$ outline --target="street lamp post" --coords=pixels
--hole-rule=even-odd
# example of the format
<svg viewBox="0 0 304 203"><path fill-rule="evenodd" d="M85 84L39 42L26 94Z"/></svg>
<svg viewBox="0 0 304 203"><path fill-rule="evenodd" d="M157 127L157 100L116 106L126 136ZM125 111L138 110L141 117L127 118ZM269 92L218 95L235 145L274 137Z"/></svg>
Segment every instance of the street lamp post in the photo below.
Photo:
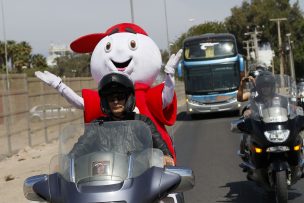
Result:
<svg viewBox="0 0 304 203"><path fill-rule="evenodd" d="M133 4L133 0L130 0L131 16L131 22L134 23L134 11Z"/></svg>
<svg viewBox="0 0 304 203"><path fill-rule="evenodd" d="M3 32L4 44L5 60L6 77L6 81L7 89L8 90L10 89L9 76L8 78L9 72L8 74L8 69L7 62L8 64L7 48L6 32L5 29L5 22L4 7L3 0L1 0L2 15L3 25Z"/></svg>
<svg viewBox="0 0 304 203"><path fill-rule="evenodd" d="M169 58L171 54L170 49L169 35L168 24L167 13L166 0L164 0L164 4L165 18L166 32L167 38L167 42L168 52Z"/></svg>
<svg viewBox="0 0 304 203"><path fill-rule="evenodd" d="M291 76L295 81L295 73L294 64L293 55L291 41L290 39L291 33L290 33L286 34L286 35L288 39L289 52L289 56L290 68Z"/></svg>

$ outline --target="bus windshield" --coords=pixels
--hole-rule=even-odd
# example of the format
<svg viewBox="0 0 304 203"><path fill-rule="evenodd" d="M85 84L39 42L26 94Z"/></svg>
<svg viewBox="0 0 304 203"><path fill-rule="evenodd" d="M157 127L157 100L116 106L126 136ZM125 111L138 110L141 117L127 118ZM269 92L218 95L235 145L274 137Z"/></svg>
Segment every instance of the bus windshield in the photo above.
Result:
<svg viewBox="0 0 304 203"><path fill-rule="evenodd" d="M226 92L233 91L237 90L239 83L239 75L238 66L232 63L230 64L218 64L189 68L185 70L186 74L185 80L185 86L186 94L207 94L213 92Z"/></svg>
<svg viewBox="0 0 304 203"><path fill-rule="evenodd" d="M235 42L231 39L221 39L213 38L215 39L205 38L201 38L199 39L198 39L186 42L184 46L184 59L187 60L207 60L221 58L231 56L237 55L237 51L235 46Z"/></svg>

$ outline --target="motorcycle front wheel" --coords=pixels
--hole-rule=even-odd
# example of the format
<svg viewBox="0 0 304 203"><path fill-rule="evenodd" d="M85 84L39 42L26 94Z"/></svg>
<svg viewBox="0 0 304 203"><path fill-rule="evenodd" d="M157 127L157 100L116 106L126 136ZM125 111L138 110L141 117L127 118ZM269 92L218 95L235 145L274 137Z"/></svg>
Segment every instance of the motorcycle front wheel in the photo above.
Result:
<svg viewBox="0 0 304 203"><path fill-rule="evenodd" d="M279 171L275 173L275 192L276 203L287 203L288 201L288 195L287 178L286 171Z"/></svg>

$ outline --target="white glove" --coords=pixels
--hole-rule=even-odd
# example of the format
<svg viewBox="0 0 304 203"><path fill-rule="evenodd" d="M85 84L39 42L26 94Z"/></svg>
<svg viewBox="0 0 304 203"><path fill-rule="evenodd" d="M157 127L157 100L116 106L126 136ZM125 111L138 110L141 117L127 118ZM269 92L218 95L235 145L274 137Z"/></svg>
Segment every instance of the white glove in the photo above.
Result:
<svg viewBox="0 0 304 203"><path fill-rule="evenodd" d="M48 85L52 87L58 91L68 102L74 106L79 109L83 109L84 107L84 102L82 97L81 97L70 88L66 85L63 83L61 78L47 71L42 72L40 71L36 71L35 73L36 77L40 79Z"/></svg>
<svg viewBox="0 0 304 203"><path fill-rule="evenodd" d="M163 109L170 105L173 99L174 93L175 84L175 80L174 76L175 70L180 59L182 53L182 49L181 49L176 53L178 54L172 54L170 58L165 67L165 70L164 70L167 74L165 79L163 92L162 93Z"/></svg>
<svg viewBox="0 0 304 203"><path fill-rule="evenodd" d="M48 85L53 87L53 88L57 89L60 84L62 81L63 80L59 77L47 71L42 72L40 71L36 71L35 74L36 77L40 79Z"/></svg>
<svg viewBox="0 0 304 203"><path fill-rule="evenodd" d="M172 54L169 59L165 67L165 70L164 71L169 74L172 75L174 75L175 71L175 70L180 59L182 53L182 49L180 49L176 54Z"/></svg>

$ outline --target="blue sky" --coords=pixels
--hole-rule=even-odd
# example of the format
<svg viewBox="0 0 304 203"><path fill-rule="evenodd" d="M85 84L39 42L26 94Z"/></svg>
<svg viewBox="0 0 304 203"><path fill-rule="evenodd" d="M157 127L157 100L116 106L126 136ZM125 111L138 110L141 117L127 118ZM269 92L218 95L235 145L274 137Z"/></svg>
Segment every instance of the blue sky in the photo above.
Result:
<svg viewBox="0 0 304 203"><path fill-rule="evenodd" d="M83 35L98 32L103 32L112 25L123 22L131 22L130 0L1 0L4 6L5 32L7 40L28 41L33 48L33 53L40 53L47 56L50 43L69 45L73 40ZM235 6L240 6L243 0L166 0L169 36L169 40L173 41L190 27L207 21L221 21L231 14L230 9ZM165 18L164 0L133 0L134 15L135 23L144 28L149 35L161 49L165 49L167 45ZM1 7L0 26L0 41L4 40L3 29L2 9ZM300 1L302 11L304 7L304 1Z"/></svg>

